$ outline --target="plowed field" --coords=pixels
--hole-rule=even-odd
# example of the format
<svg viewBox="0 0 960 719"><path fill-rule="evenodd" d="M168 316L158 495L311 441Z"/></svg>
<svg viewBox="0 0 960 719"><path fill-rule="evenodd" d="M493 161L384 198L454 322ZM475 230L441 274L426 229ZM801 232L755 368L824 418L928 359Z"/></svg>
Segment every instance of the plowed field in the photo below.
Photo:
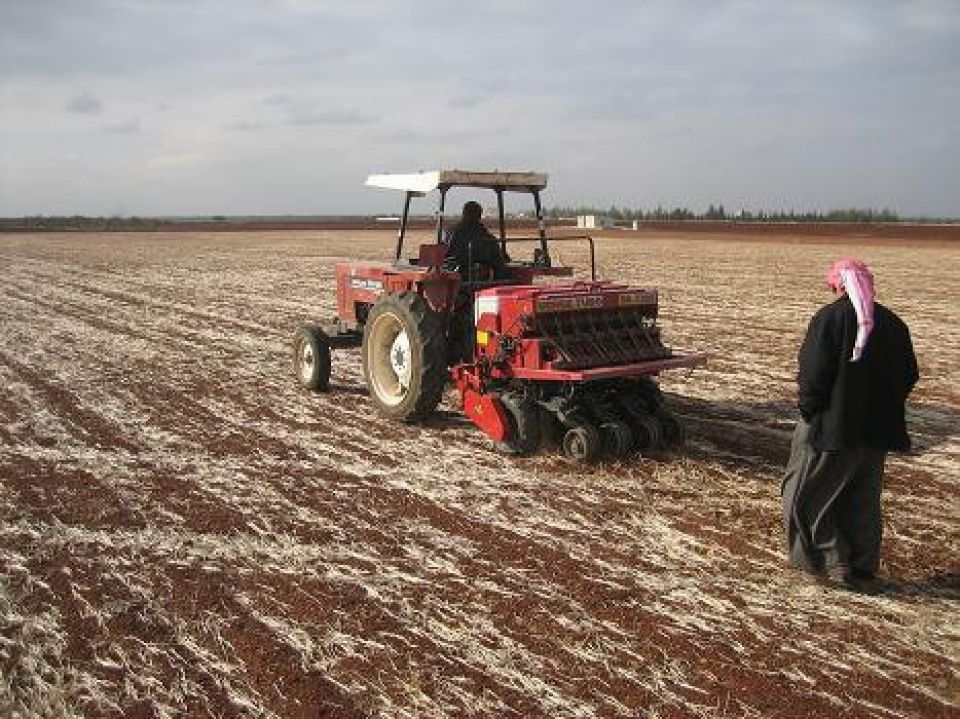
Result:
<svg viewBox="0 0 960 719"><path fill-rule="evenodd" d="M365 393L357 349L335 354L331 394L311 394L298 388L291 371L290 340L298 322L333 315L333 262L350 258L379 259L390 253L392 232L289 232L0 235L0 716L555 717L956 717L960 707L960 251L950 246L765 241L675 236L598 240L600 275L660 289L664 337L671 346L711 352L708 368L664 376L662 386L689 429L688 445L671 456L578 468L551 454L522 460L495 454L481 433L460 417L453 395L426 426L398 426L377 418ZM821 277L830 260L851 252L870 262L877 277L879 298L910 325L923 373L908 413L917 453L888 460L885 494L884 594L865 596L812 584L786 569L781 551L779 481L792 430L795 353L810 315L830 298ZM586 254L564 245L562 261L581 264Z"/></svg>

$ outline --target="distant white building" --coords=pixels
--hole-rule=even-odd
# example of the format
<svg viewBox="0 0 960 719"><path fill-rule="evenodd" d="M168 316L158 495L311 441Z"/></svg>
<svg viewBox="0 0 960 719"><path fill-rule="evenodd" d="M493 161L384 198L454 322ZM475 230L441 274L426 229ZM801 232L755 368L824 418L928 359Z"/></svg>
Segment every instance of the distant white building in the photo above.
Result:
<svg viewBox="0 0 960 719"><path fill-rule="evenodd" d="M598 229L613 228L614 222L609 216L589 214L590 215L577 215L577 225L578 229Z"/></svg>

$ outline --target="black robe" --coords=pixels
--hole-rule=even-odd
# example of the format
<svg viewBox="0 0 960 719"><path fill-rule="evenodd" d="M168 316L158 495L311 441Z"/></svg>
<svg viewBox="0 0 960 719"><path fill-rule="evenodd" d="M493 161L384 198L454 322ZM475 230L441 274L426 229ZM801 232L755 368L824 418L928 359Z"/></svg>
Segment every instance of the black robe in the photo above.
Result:
<svg viewBox="0 0 960 719"><path fill-rule="evenodd" d="M811 425L810 444L819 451L834 451L847 448L862 447L885 450L908 450L911 446L905 423L905 400L918 379L918 368L908 328L897 315L879 303L875 303L874 325L860 361L849 362L858 330L856 312L848 296L844 295L818 312L811 321L799 353L798 406L802 416Z"/></svg>

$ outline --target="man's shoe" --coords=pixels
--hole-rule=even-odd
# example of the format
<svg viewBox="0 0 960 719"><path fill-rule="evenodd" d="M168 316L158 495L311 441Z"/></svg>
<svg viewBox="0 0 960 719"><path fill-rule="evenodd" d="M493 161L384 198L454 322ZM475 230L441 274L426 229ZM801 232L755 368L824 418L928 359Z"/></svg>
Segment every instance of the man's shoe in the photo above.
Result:
<svg viewBox="0 0 960 719"><path fill-rule="evenodd" d="M825 585L832 587L871 596L883 593L883 587L872 572L867 572L860 570L855 570L846 565L837 565L826 570L823 576Z"/></svg>
<svg viewBox="0 0 960 719"><path fill-rule="evenodd" d="M845 564L838 564L826 569L824 573L829 583L839 586L849 587L853 580L853 573L850 567Z"/></svg>
<svg viewBox="0 0 960 719"><path fill-rule="evenodd" d="M884 593L886 589L886 585L872 572L853 570L850 580L850 588L859 593L870 595L876 595Z"/></svg>

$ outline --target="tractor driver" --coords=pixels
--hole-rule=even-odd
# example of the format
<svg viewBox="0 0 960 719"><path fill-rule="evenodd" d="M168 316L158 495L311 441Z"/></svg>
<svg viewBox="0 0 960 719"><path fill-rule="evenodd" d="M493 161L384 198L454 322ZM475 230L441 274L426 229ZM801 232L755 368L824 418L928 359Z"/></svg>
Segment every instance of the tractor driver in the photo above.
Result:
<svg viewBox="0 0 960 719"><path fill-rule="evenodd" d="M482 209L480 204L472 200L464 203L461 221L454 229L449 238L445 264L449 268L457 270L466 281L470 275L469 263L488 265L493 270L493 280L505 279L509 276L506 266L507 259L501 249L499 241L492 235L481 221Z"/></svg>

